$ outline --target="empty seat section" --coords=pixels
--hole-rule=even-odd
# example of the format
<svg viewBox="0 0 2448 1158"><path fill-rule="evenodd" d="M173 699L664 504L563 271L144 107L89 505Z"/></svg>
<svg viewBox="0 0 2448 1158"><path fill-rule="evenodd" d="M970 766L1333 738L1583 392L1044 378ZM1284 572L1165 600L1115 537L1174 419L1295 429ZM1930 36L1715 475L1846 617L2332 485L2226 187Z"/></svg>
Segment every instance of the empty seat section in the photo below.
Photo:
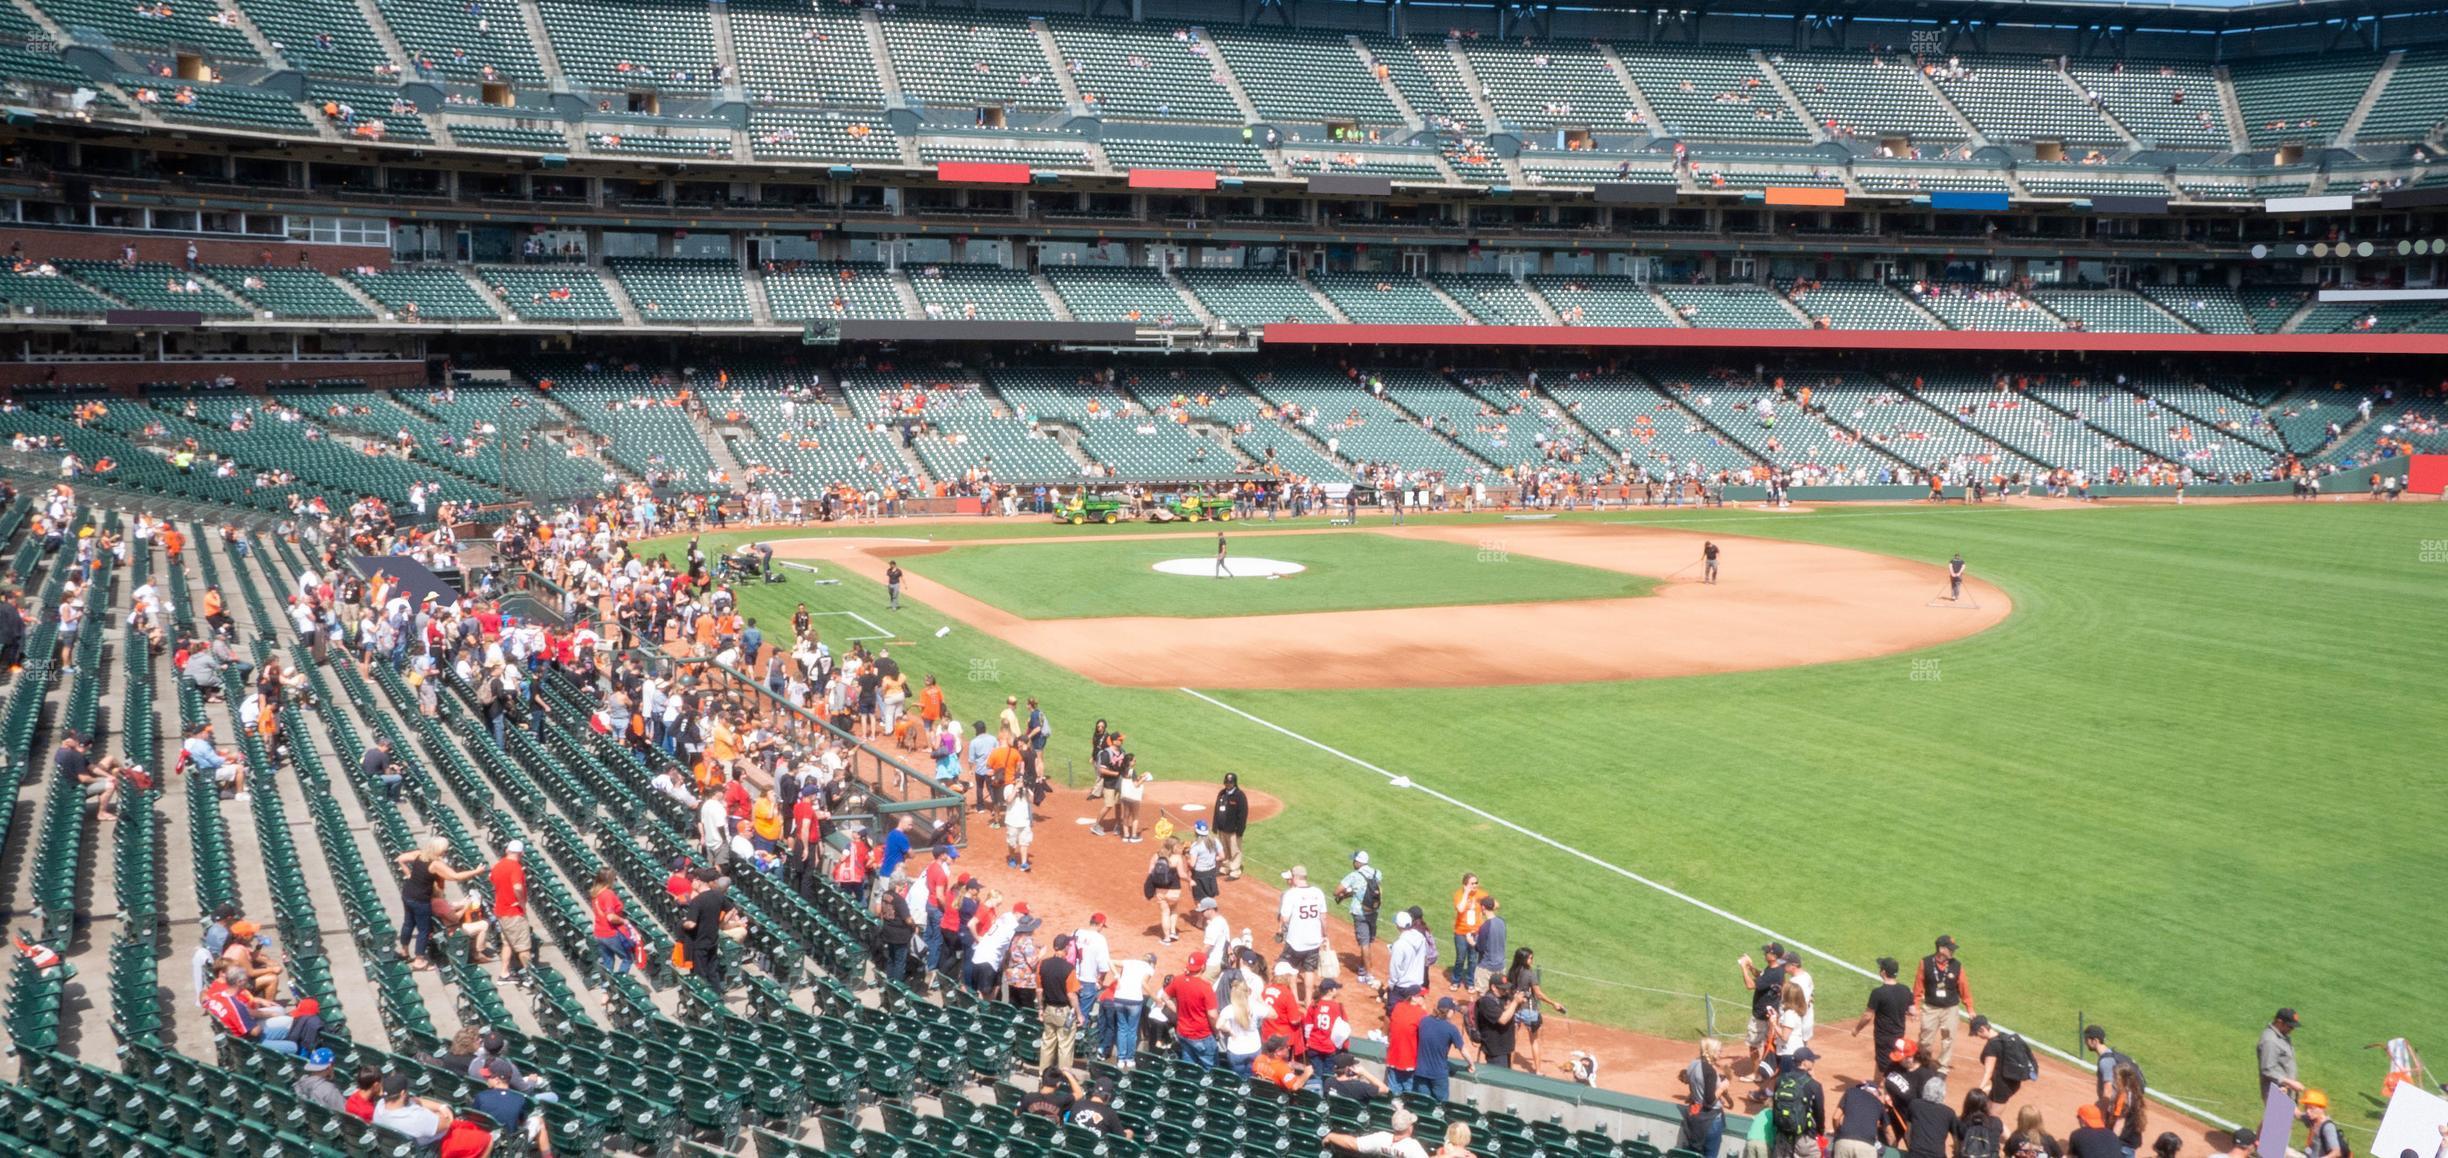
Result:
<svg viewBox="0 0 2448 1158"><path fill-rule="evenodd" d="M1969 373L1934 373L1923 376L1920 398L1996 440L2054 468L2080 469L2099 479L2111 469L2135 470L2144 465L2146 455L2112 436L2084 425L2083 421L2053 409L2025 393L2000 387L1982 374Z"/></svg>
<svg viewBox="0 0 2448 1158"><path fill-rule="evenodd" d="M1188 140L1116 137L1107 137L1099 142L1108 157L1118 169L1136 168L1214 170L1229 175L1269 176L1273 170L1264 153L1255 145L1239 140Z"/></svg>
<svg viewBox="0 0 2448 1158"><path fill-rule="evenodd" d="M2148 299L2128 291L2114 290L2088 291L2041 288L2031 292L2031 297L2062 317L2081 324L2081 328L2088 331L2131 333L2187 333L2195 331L2183 322L2156 308Z"/></svg>
<svg viewBox="0 0 2448 1158"><path fill-rule="evenodd" d="M2169 195L2169 187L2153 176L2140 174L2111 175L2104 173L2084 175L2081 167L2046 168L2025 165L2016 171L2016 179L2032 195L2043 197L2065 197L2081 199L2103 196L2165 197Z"/></svg>
<svg viewBox="0 0 2448 1158"><path fill-rule="evenodd" d="M2398 64L2357 130L2356 142L2423 141L2432 138L2448 120L2448 52L2432 48L2408 51Z"/></svg>
<svg viewBox="0 0 2448 1158"><path fill-rule="evenodd" d="M1481 322L1493 325L1541 325L1552 324L1523 284L1512 277L1500 274L1437 274L1429 278Z"/></svg>
<svg viewBox="0 0 2448 1158"><path fill-rule="evenodd" d="M238 26L218 22L215 17L219 10L215 4L135 4L122 0L40 0L34 5L76 40L98 40L124 50L185 50L232 62L259 62L260 56Z"/></svg>
<svg viewBox="0 0 2448 1158"><path fill-rule="evenodd" d="M1951 62L1932 59L1925 65L1939 86L1989 142L2000 144L2022 144L2037 141L2060 141L2070 145L2115 146L2123 140L2068 81L2051 58L2011 56L1960 57Z"/></svg>
<svg viewBox="0 0 2448 1158"><path fill-rule="evenodd" d="M893 129L881 119L828 112L753 110L749 117L749 142L752 155L761 160L805 160L829 162L872 161L898 164L902 159L901 144Z"/></svg>
<svg viewBox="0 0 2448 1158"><path fill-rule="evenodd" d="M1917 142L1961 142L1968 134L1915 73L1908 60L1875 53L1782 52L1769 55L1770 68L1780 74L1817 123L1833 138L1876 138L1902 134Z"/></svg>
<svg viewBox="0 0 2448 1158"><path fill-rule="evenodd" d="M1263 120L1318 123L1349 120L1366 125L1397 125L1404 119L1373 71L1380 66L1362 59L1347 37L1337 34L1210 25L1209 37Z"/></svg>
<svg viewBox="0 0 2448 1158"><path fill-rule="evenodd" d="M1291 146L1282 151L1286 171L1297 176L1323 173L1375 175L1409 183L1445 184L1448 180L1429 157L1362 152L1328 147Z"/></svg>
<svg viewBox="0 0 2448 1158"><path fill-rule="evenodd" d="M214 125L246 130L306 136L314 135L313 127L293 100L246 86L175 83L133 79L123 84L139 102L165 121Z"/></svg>
<svg viewBox="0 0 2448 1158"><path fill-rule="evenodd" d="M619 321L623 316L594 266L571 264L567 265L484 266L476 268L477 278L493 291L501 305L520 320Z"/></svg>
<svg viewBox="0 0 2448 1158"><path fill-rule="evenodd" d="M2233 147L2214 71L2204 65L2174 62L2128 61L2118 64L2076 61L2070 64L2068 72L2086 92L2096 96L2105 109L2141 141L2163 148L2226 151Z"/></svg>
<svg viewBox="0 0 2448 1158"><path fill-rule="evenodd" d="M135 308L171 311L194 311L211 317L242 318L251 313L246 306L215 287L207 276L194 274L167 263L140 262L124 266L117 262L72 260L60 263L66 272Z"/></svg>
<svg viewBox="0 0 2448 1158"><path fill-rule="evenodd" d="M1678 183L1671 168L1658 165L1635 165L1624 161L1611 165L1523 159L1519 164L1524 174L1534 184L1573 185L1594 185L1600 183L1646 184L1673 187Z"/></svg>
<svg viewBox="0 0 2448 1158"><path fill-rule="evenodd" d="M2381 60L2376 56L2343 53L2239 60L2228 65L2231 82L2249 140L2256 146L2328 141L2341 130L2369 88Z"/></svg>
<svg viewBox="0 0 2448 1158"><path fill-rule="evenodd" d="M1325 323L1334 320L1297 278L1282 269L1181 269L1180 278L1202 304L1221 321L1229 325L1261 327L1283 321Z"/></svg>
<svg viewBox="0 0 2448 1158"><path fill-rule="evenodd" d="M1696 139L1807 144L1810 135L1746 51L1731 49L1644 46L1618 43L1613 47L1637 87L1664 123L1665 134Z"/></svg>
<svg viewBox="0 0 2448 1158"><path fill-rule="evenodd" d="M546 362L520 367L520 376L532 381L553 380L553 396L579 414L593 432L611 439L610 456L636 474L671 475L691 489L703 490L716 467L691 418L675 405L679 391L670 383L638 371L600 369L588 371L582 363Z"/></svg>
<svg viewBox="0 0 2448 1158"><path fill-rule="evenodd" d="M1225 84L1211 44L1184 27L1049 18L1047 24L1086 106L1103 116L1142 120L1240 122L1244 119Z"/></svg>
<svg viewBox="0 0 2448 1158"><path fill-rule="evenodd" d="M733 137L728 132L671 132L661 129L635 128L621 131L590 133L587 138L589 151L606 155L633 154L676 157L731 157L736 149Z"/></svg>
<svg viewBox="0 0 2448 1158"><path fill-rule="evenodd" d="M1460 45L1498 118L1508 126L1534 128L1573 126L1628 131L1640 122L1630 96L1595 47L1587 43L1541 42L1526 44L1513 40L1479 39L1462 41Z"/></svg>
<svg viewBox="0 0 2448 1158"><path fill-rule="evenodd" d="M1447 47L1442 38L1363 36L1359 38L1369 63L1383 68L1388 82L1433 126L1474 134L1486 131Z"/></svg>
<svg viewBox="0 0 2448 1158"><path fill-rule="evenodd" d="M740 80L752 103L774 100L865 109L882 109L885 99L862 18L855 10L813 5L795 0L727 0Z"/></svg>
<svg viewBox="0 0 2448 1158"><path fill-rule="evenodd" d="M339 286L331 277L309 267L268 265L264 266L204 266L204 272L225 289L263 311L282 318L306 318L359 319L373 316L370 309Z"/></svg>
<svg viewBox="0 0 2448 1158"><path fill-rule="evenodd" d="M1480 460L1505 468L1539 464L1545 456L1536 441L1547 425L1537 417L1509 414L1492 400L1466 390L1430 371L1399 369L1372 372L1384 381L1388 398L1462 449L1440 462L1412 464L1457 474L1477 471Z"/></svg>
<svg viewBox="0 0 2448 1158"><path fill-rule="evenodd" d="M525 126L507 123L459 120L446 122L446 129L457 144L473 148L498 149L534 152L564 152L570 147L565 133L558 127Z"/></svg>
<svg viewBox="0 0 2448 1158"><path fill-rule="evenodd" d="M731 261L719 260L638 257L609 259L606 263L646 323L745 323L753 320L739 267Z"/></svg>
<svg viewBox="0 0 2448 1158"><path fill-rule="evenodd" d="M1183 298L1161 271L1145 267L1048 265L1040 269L1077 320L1084 322L1130 322L1141 325L1193 325L1199 322L1195 309Z"/></svg>
<svg viewBox="0 0 2448 1158"><path fill-rule="evenodd" d="M2272 464L2271 451L2239 441L2209 423L2157 403L2152 397L2137 397L2136 390L2150 394L2153 376L2145 376L2120 389L2104 384L2035 386L2033 392L2161 461L2190 468L2198 473L2221 475L2248 474Z"/></svg>
<svg viewBox="0 0 2448 1158"><path fill-rule="evenodd" d="M318 80L308 86L308 105L342 135L360 139L387 140L427 143L434 139L421 109L398 88Z"/></svg>
<svg viewBox="0 0 2448 1158"><path fill-rule="evenodd" d="M938 371L924 376L882 371L858 371L844 374L840 388L852 401L854 411L878 423L886 434L897 438L905 427L918 427L909 444L934 478L948 480L987 477L1004 482L1057 482L1077 478L1082 466L1049 434L988 395L982 384L967 371Z"/></svg>
<svg viewBox="0 0 2448 1158"><path fill-rule="evenodd" d="M411 59L410 76L444 77L464 81L493 79L539 86L545 77L524 19L514 4L501 0L373 0Z"/></svg>
<svg viewBox="0 0 2448 1158"><path fill-rule="evenodd" d="M60 272L56 265L30 264L23 273L0 267L0 300L12 314L36 316L99 316L118 306L113 301Z"/></svg>
<svg viewBox="0 0 2448 1158"><path fill-rule="evenodd" d="M706 0L625 0L611 8L595 0L537 0L537 7L564 74L575 87L605 91L652 89L680 92L706 92L714 89L716 68L714 37Z"/></svg>
<svg viewBox="0 0 2448 1158"><path fill-rule="evenodd" d="M732 453L747 466L768 468L778 473L761 476L780 493L809 495L845 483L866 492L914 478L914 470L899 450L900 432L869 419L842 416L827 402L801 403L785 408L783 395L775 388L744 390L740 406L758 437L733 440Z"/></svg>
<svg viewBox="0 0 2448 1158"><path fill-rule="evenodd" d="M1954 478L2027 478L2046 467L1982 433L1970 428L1904 389L1884 384L1860 384L1822 379L1812 383L1811 406L1820 410L1826 420L1846 428L1862 441L1927 471L1946 471Z"/></svg>
<svg viewBox="0 0 2448 1158"><path fill-rule="evenodd" d="M1668 394L1637 374L1579 375L1542 375L1542 388L1597 438L1653 477L1696 477L1724 471L1748 472L1759 460L1671 400Z"/></svg>
<svg viewBox="0 0 2448 1158"><path fill-rule="evenodd" d="M1377 272L1319 272L1311 275L1311 282L1355 324L1438 325L1461 324L1467 320L1445 305L1428 285L1409 275Z"/></svg>
<svg viewBox="0 0 2448 1158"><path fill-rule="evenodd" d="M911 268L906 272L926 317L943 319L1024 321L1055 320L1055 315L1031 277L1024 271L989 265L946 263Z"/></svg>
<svg viewBox="0 0 2448 1158"><path fill-rule="evenodd" d="M1565 325L1672 327L1677 325L1650 293L1646 284L1629 277L1614 275L1576 275L1552 274L1530 276L1527 282L1547 300Z"/></svg>
<svg viewBox="0 0 2448 1158"><path fill-rule="evenodd" d="M908 315L885 266L876 262L823 262L807 261L768 271L762 276L774 319L779 323L843 319L901 319Z"/></svg>
<svg viewBox="0 0 2448 1158"><path fill-rule="evenodd" d="M453 269L441 267L395 267L384 271L350 273L350 280L401 320L448 321L493 321L499 318L488 302Z"/></svg>
<svg viewBox="0 0 2448 1158"><path fill-rule="evenodd" d="M2163 286L2144 286L2139 291L2161 306L2204 332L2222 334L2245 334L2257 332L2257 328L2234 290L2227 287Z"/></svg>
<svg viewBox="0 0 2448 1158"><path fill-rule="evenodd" d="M2000 176L1969 173L1952 174L1939 172L1903 171L1880 172L1855 169L1853 180L1866 191L1876 193L1915 193L1945 191L2008 193L2008 187Z"/></svg>
<svg viewBox="0 0 2448 1158"><path fill-rule="evenodd" d="M1006 106L1038 112L1063 109L1065 100L1040 43L1026 20L980 14L958 17L894 13L880 17L886 44L901 88L908 97L923 104L959 106Z"/></svg>
<svg viewBox="0 0 2448 1158"><path fill-rule="evenodd" d="M1747 284L1721 285L1668 285L1657 287L1689 324L1699 327L1757 329L1805 329L1805 323L1789 308L1775 291L1763 286Z"/></svg>
<svg viewBox="0 0 2448 1158"><path fill-rule="evenodd" d="M1943 328L1942 324L1887 285L1865 281L1806 281L1790 285L1787 295L1817 324L1837 330L1927 330Z"/></svg>
<svg viewBox="0 0 2448 1158"><path fill-rule="evenodd" d="M2012 290L1985 286L1948 283L1927 283L1916 287L1914 299L1955 329L1994 331L2057 331L2065 328L2061 321L2023 295Z"/></svg>
<svg viewBox="0 0 2448 1158"><path fill-rule="evenodd" d="M2314 302L2295 325L2295 333L2348 333L2352 332L2391 333L2404 332L2441 311L2441 304L2435 301L2365 303L2343 302Z"/></svg>
<svg viewBox="0 0 2448 1158"><path fill-rule="evenodd" d="M938 165L948 162L974 162L1024 164L1032 170L1085 171L1095 168L1082 143L1045 143L1017 142L977 143L947 140L920 142L919 159L925 165Z"/></svg>
<svg viewBox="0 0 2448 1158"><path fill-rule="evenodd" d="M2299 289L2250 285L2237 288L2237 298L2251 319L2258 333L2279 333L2305 304L2309 293Z"/></svg>
<svg viewBox="0 0 2448 1158"><path fill-rule="evenodd" d="M255 23L282 58L299 69L318 75L349 76L375 76L392 61L354 7L336 9L312 0L237 0L237 7Z"/></svg>
<svg viewBox="0 0 2448 1158"><path fill-rule="evenodd" d="M1095 372L1080 368L1036 368L1001 369L992 375L992 388L1025 420L1053 419L1077 429L1079 449L1109 478L1154 482L1200 481L1231 477L1240 463L1236 455L1216 439L1195 434L1173 415L1155 413L1128 392L1139 373L1126 371L1114 385L1097 384Z"/></svg>
<svg viewBox="0 0 2448 1158"><path fill-rule="evenodd" d="M83 71L66 63L54 48L39 48L51 39L32 19L13 7L0 9L0 85L11 91L30 92L39 89L86 88L91 80ZM105 95L96 97L101 104L97 112L116 106L117 102Z"/></svg>
<svg viewBox="0 0 2448 1158"><path fill-rule="evenodd" d="M1351 476L1350 466L1326 455L1276 405L1214 370L1176 369L1161 378L1137 386L1141 401L1152 408L1181 408L1193 416L1211 419L1226 428L1234 445L1263 471L1310 479L1343 479Z"/></svg>
<svg viewBox="0 0 2448 1158"><path fill-rule="evenodd" d="M1361 382L1336 369L1323 367L1282 367L1253 386L1276 405L1298 407L1302 429L1328 446L1332 452L1349 463L1441 472L1451 479L1473 479L1490 472L1487 464L1390 402L1373 397ZM1409 376L1426 372L1384 371L1390 381L1421 381ZM1425 381L1441 383L1434 375L1426 375Z"/></svg>

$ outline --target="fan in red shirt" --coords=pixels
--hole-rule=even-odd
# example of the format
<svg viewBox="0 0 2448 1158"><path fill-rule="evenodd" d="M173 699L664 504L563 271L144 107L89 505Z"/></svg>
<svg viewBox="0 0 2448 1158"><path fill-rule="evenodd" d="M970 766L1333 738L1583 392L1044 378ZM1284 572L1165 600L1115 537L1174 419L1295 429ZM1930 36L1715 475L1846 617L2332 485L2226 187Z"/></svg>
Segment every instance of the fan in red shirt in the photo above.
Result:
<svg viewBox="0 0 2448 1158"><path fill-rule="evenodd" d="M1352 1034L1342 1004L1330 996L1341 988L1338 981L1329 979L1319 983L1316 997L1303 1017L1302 1030L1308 1052L1315 1057L1328 1057L1340 1051Z"/></svg>
<svg viewBox="0 0 2448 1158"><path fill-rule="evenodd" d="M1266 1012L1261 1028L1262 1039L1286 1038L1291 1040L1296 1054L1300 1051L1302 1011L1293 995L1293 982L1297 975L1290 962L1279 962L1275 968L1274 980L1262 991L1261 1000Z"/></svg>
<svg viewBox="0 0 2448 1158"><path fill-rule="evenodd" d="M1214 987L1201 976L1206 964L1204 954L1193 953L1188 958L1184 971L1171 979L1163 989L1164 996L1174 1013L1176 1043L1181 1060L1208 1068L1218 1065L1218 1051L1214 1023L1217 1008Z"/></svg>
<svg viewBox="0 0 2448 1158"><path fill-rule="evenodd" d="M1414 992L1406 999L1395 1004L1390 1011L1386 1031L1385 1063L1387 1084L1395 1094L1405 1093L1417 1067L1418 1053L1418 1028L1426 1010L1424 993Z"/></svg>

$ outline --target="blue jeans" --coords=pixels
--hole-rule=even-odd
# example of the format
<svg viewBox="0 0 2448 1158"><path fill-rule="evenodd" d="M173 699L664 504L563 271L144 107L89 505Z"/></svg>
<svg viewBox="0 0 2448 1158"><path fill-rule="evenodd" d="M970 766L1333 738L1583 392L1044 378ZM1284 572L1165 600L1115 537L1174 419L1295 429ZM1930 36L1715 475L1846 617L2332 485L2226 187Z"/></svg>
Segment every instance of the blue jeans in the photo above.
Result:
<svg viewBox="0 0 2448 1158"><path fill-rule="evenodd" d="M1416 1088L1416 1084L1411 1072L1387 1067L1384 1072L1384 1079L1389 1095L1399 1096Z"/></svg>
<svg viewBox="0 0 2448 1158"><path fill-rule="evenodd" d="M622 951L620 939L616 937L596 937L595 941L599 952L599 962L606 973L624 973L629 971L633 964L633 956Z"/></svg>
<svg viewBox="0 0 2448 1158"><path fill-rule="evenodd" d="M404 915L398 938L399 945L404 949L409 949L412 957L422 957L428 954L435 925L433 908L430 903L404 901Z"/></svg>
<svg viewBox="0 0 2448 1158"><path fill-rule="evenodd" d="M1227 1054L1225 1059L1227 1067L1237 1076L1246 1079L1253 1078L1252 1066L1257 1054Z"/></svg>
<svg viewBox="0 0 2448 1158"><path fill-rule="evenodd" d="M906 983L910 949L909 943L905 941L886 944L886 955L885 976L887 980Z"/></svg>
<svg viewBox="0 0 2448 1158"><path fill-rule="evenodd" d="M1409 1084L1409 1092L1423 1095L1439 1102L1448 1101L1449 1087L1449 1080L1448 1076L1425 1077L1414 1074Z"/></svg>
<svg viewBox="0 0 2448 1158"><path fill-rule="evenodd" d="M1204 1068L1216 1068L1219 1052L1217 1040L1212 1036L1196 1039L1176 1037L1178 1060Z"/></svg>
<svg viewBox="0 0 2448 1158"><path fill-rule="evenodd" d="M1447 970L1448 977L1453 979L1457 986L1467 985L1472 963L1477 956L1469 936L1458 932L1452 935L1455 951L1455 960L1451 968Z"/></svg>
<svg viewBox="0 0 2448 1158"><path fill-rule="evenodd" d="M1683 1142L1695 1144L1697 1153L1703 1158L1716 1158L1722 1144L1725 1127L1725 1115L1723 1111L1712 1111L1704 1116L1686 1118Z"/></svg>
<svg viewBox="0 0 2448 1158"><path fill-rule="evenodd" d="M928 909L926 919L919 932L925 951L924 959L926 972L931 975L940 969L942 962L944 943L940 922L942 914L940 908L930 905Z"/></svg>
<svg viewBox="0 0 2448 1158"><path fill-rule="evenodd" d="M1076 1044L1079 1056L1090 1057L1101 1056L1102 1044L1111 1041L1111 1034L1100 1019L1099 989L1092 983L1082 983L1077 1000L1080 1030L1083 1039Z"/></svg>
<svg viewBox="0 0 2448 1158"><path fill-rule="evenodd" d="M1108 1012L1113 1028L1113 1041L1117 1060L1125 1061L1135 1060L1144 1001L1115 1000L1111 1004Z"/></svg>

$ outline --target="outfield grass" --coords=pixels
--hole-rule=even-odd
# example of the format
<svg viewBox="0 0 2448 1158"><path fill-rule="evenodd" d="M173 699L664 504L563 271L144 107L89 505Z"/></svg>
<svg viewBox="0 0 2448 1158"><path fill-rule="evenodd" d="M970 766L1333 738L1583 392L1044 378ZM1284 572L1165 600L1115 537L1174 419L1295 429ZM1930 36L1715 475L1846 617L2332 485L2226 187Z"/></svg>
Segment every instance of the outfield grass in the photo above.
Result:
<svg viewBox="0 0 2448 1158"><path fill-rule="evenodd" d="M2448 943L2431 890L2448 869L2439 837L2448 807L2427 770L2448 737L2432 674L2448 638L2439 596L2448 565L2420 562L2424 541L2448 538L2436 507L2352 503L2089 510L1846 508L1800 517L1703 510L1604 517L1816 542L1932 560L1957 550L2016 599L2016 615L1982 635L1908 656L1779 671L1559 688L1211 693L1216 699L1854 963L1919 956L1941 931L1959 938L1981 1009L2047 1043L2072 1049L2078 1018L2102 1023L2161 1089L2233 1118L2254 1114L2252 1040L2279 1004L2300 1008L2303 1070L2359 1132L2377 1119L2381 1058L2362 1045L2396 1035L2448 1052L2448 1018L2428 984ZM1144 765L1162 778L1210 779L1230 769L1289 805L1252 835L1252 858L1268 868L1369 847L1397 904L1438 902L1462 869L1478 870L1506 901L1516 943L1538 946L1551 991L1582 1015L1676 1036L1699 1030L1702 993L1718 997L1718 1029L1740 1032L1733 958L1762 940L1754 932L1177 691L1103 688L977 631L896 648L916 671L941 674L953 696L1038 695L1058 725L1054 756L1084 762L1085 722L1106 715L1133 733ZM747 608L779 622L795 601L863 610L882 601L874 585L848 578L840 588L744 588ZM1823 1049L1858 1050L1842 1032L1868 983L1818 961Z"/></svg>
<svg viewBox="0 0 2448 1158"><path fill-rule="evenodd" d="M1204 563L1214 557L1212 538L964 546L900 560L903 567L1024 618L1052 619L1118 615L1200 617L1643 596L1656 585L1652 579L1597 568L1530 558L1508 559L1506 567L1487 566L1481 552L1467 545L1355 533L1262 536L1229 531L1233 556L1302 563L1308 570L1277 580L1163 574L1150 569L1159 562L1185 558Z"/></svg>

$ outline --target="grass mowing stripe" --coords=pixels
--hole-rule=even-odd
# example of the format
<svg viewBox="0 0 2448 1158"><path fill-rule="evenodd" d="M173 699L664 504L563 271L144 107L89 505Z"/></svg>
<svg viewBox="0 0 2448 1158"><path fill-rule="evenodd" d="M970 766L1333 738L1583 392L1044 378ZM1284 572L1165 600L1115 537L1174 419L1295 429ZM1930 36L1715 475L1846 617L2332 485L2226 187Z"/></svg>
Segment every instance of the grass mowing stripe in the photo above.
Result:
<svg viewBox="0 0 2448 1158"><path fill-rule="evenodd" d="M1240 717L1387 778L1395 787L1415 790L1501 827L1788 946L1836 964L1875 983L1880 979L1872 970L1599 857L1455 797L1378 766L1185 686L1177 690ZM2160 1102L2175 1107L2214 1126L2232 1129L2236 1123L2153 1087L2150 1095ZM2036 1038L2027 1038L2028 1043L2082 1070L2091 1063ZM1678 991L1629 986L1672 995ZM2002 1023L1996 1023L2003 1032L2016 1032Z"/></svg>

